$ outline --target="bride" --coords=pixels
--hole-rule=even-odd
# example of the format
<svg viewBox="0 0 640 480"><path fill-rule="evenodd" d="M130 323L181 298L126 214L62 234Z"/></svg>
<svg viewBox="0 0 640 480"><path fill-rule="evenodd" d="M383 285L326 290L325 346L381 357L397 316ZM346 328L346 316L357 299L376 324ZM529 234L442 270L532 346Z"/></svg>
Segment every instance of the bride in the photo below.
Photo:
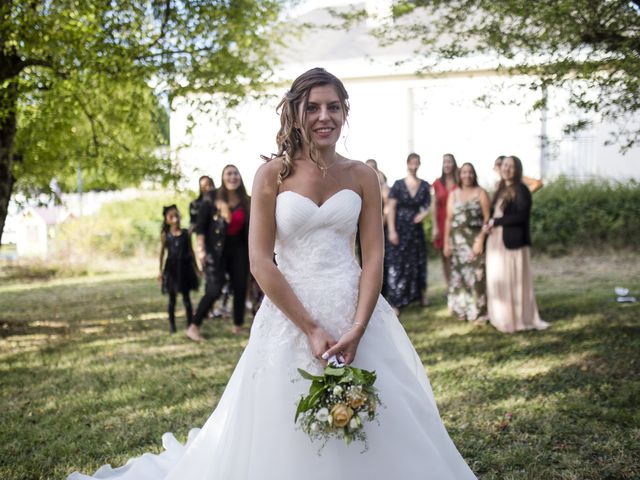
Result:
<svg viewBox="0 0 640 480"><path fill-rule="evenodd" d="M475 479L450 439L442 423L424 367L389 304L379 294L382 279L383 241L380 191L375 171L359 161L348 160L334 150L349 110L348 95L340 79L320 68L311 69L296 79L279 104L281 127L277 135L278 154L259 168L254 181L249 237L251 270L266 296L255 318L248 343L217 407L200 430L192 430L185 445L180 445L170 433L163 436L164 451L160 455L145 454L116 469L105 465L92 476L73 473L68 479L112 478L132 480L152 479L191 480L344 480L353 478L418 480ZM377 372L377 386L384 408L379 409L379 422L365 424L368 448L364 453L358 443L347 446L339 439L330 439L322 451L293 423L297 400L308 390L308 383L299 377L297 367L320 374L327 359L334 355L345 363ZM355 230L360 229L362 269L354 256Z"/></svg>

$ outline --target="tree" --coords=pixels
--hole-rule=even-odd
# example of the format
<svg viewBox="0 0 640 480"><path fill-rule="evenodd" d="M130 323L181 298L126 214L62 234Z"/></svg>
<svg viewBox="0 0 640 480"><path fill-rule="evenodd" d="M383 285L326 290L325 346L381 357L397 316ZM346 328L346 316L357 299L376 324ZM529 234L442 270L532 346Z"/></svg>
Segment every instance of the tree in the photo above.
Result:
<svg viewBox="0 0 640 480"><path fill-rule="evenodd" d="M34 92L23 99L19 106L18 125L15 141L15 151L19 153L21 159L12 166L15 179L14 192L26 193L27 198L48 190L53 176L62 191L74 191L77 181L77 169L81 169L83 186L87 190L115 189L137 184L143 178L166 181L176 178L177 174L166 149L170 140L166 126L168 114L151 89L143 80L114 82L97 77L93 82L77 78L58 81L45 92ZM78 97L77 88L82 85L83 97Z"/></svg>
<svg viewBox="0 0 640 480"><path fill-rule="evenodd" d="M170 105L174 98L192 93L210 93L233 107L247 93L257 89L268 75L274 62L272 46L280 36L274 34L284 2L276 0L235 0L219 1L185 0L58 0L54 2L41 0L0 0L0 241L6 217L8 204L15 187L25 190L44 188L52 176L58 176L63 187L71 188L75 170L80 164L90 184L104 188L135 182L145 178L167 179L175 175L168 160L157 147L167 140L163 130L163 114L157 95Z"/></svg>
<svg viewBox="0 0 640 480"><path fill-rule="evenodd" d="M637 114L640 110L640 1L614 0L396 0L392 7L392 22L388 22L374 32L385 43L401 41L417 42L416 52L423 61L425 70L441 61L483 55L499 59L497 69L516 74L524 73L533 77L531 87L542 90L552 86L570 90L569 104L585 115L576 122L565 127L568 132L587 126L594 114L617 125L611 141L620 144L623 152L636 145L640 139L640 122ZM346 16L352 21L360 19L366 14L356 11ZM543 107L545 102L544 96L535 107Z"/></svg>

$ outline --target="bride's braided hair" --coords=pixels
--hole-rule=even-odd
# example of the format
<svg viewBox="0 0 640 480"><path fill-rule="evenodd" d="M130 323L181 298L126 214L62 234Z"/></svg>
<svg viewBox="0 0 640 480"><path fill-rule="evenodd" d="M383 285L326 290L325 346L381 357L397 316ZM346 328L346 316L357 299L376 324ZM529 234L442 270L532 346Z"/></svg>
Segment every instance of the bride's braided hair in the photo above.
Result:
<svg viewBox="0 0 640 480"><path fill-rule="evenodd" d="M276 136L277 152L269 158L262 156L267 161L277 157L283 157L283 166L278 175L278 185L291 174L293 167L293 159L305 143L309 145L311 160L317 164L317 147L310 137L309 133L305 128L306 113L309 93L312 88L325 85L331 85L335 88L341 104L345 118L349 113L348 94L342 82L336 77L322 68L314 68L297 77L292 84L290 90L286 92L276 109L280 116L281 126ZM300 110L303 117L298 119Z"/></svg>

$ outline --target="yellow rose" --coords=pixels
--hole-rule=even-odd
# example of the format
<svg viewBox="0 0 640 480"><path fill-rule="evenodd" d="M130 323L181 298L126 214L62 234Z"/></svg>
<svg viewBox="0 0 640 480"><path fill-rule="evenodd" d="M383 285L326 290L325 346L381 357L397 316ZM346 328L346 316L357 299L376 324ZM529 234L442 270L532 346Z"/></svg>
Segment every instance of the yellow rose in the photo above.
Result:
<svg viewBox="0 0 640 480"><path fill-rule="evenodd" d="M334 406L331 411L331 415L333 419L333 423L335 426L340 428L346 426L349 422L353 415L353 410L345 404L339 403Z"/></svg>
<svg viewBox="0 0 640 480"><path fill-rule="evenodd" d="M351 407L354 408L358 408L362 406L366 402L367 398L366 396L361 393L357 393L357 394L350 396L349 401Z"/></svg>

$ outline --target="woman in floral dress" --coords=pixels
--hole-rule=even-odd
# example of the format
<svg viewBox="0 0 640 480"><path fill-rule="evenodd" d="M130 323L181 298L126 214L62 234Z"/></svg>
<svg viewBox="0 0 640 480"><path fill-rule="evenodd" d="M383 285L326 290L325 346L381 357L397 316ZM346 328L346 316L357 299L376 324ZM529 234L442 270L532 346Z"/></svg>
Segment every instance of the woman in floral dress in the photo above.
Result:
<svg viewBox="0 0 640 480"><path fill-rule="evenodd" d="M472 321L477 324L484 324L487 320L487 309L484 248L485 234L482 227L490 218L490 202L486 191L478 185L476 171L471 163L464 163L459 171L458 188L448 196L444 241L444 254L451 259L451 278L448 291L448 310L462 320Z"/></svg>

